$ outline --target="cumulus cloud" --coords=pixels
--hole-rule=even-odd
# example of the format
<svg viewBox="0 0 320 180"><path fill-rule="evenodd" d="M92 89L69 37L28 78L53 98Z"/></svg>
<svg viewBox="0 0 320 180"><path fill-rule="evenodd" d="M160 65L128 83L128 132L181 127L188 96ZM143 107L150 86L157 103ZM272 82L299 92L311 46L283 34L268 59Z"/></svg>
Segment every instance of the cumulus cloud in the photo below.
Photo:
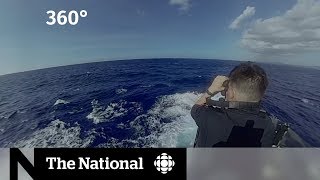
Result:
<svg viewBox="0 0 320 180"><path fill-rule="evenodd" d="M236 18L230 25L229 28L232 29L238 29L244 21L251 17L255 14L255 7L253 7L247 6L245 10L243 11L241 15Z"/></svg>
<svg viewBox="0 0 320 180"><path fill-rule="evenodd" d="M191 7L191 0L170 0L169 3L171 5L179 6L179 10L184 11L188 11Z"/></svg>
<svg viewBox="0 0 320 180"><path fill-rule="evenodd" d="M257 19L250 28L244 31L241 41L241 45L251 51L265 58L272 56L281 56L294 55L312 51L320 51L320 0L298 0L296 4L282 15L266 19Z"/></svg>

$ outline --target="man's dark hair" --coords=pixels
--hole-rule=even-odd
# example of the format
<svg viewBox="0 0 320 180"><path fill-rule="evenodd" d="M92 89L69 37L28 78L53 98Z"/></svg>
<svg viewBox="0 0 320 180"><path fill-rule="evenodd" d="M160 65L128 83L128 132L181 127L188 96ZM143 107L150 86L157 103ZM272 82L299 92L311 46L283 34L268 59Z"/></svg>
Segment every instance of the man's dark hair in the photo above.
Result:
<svg viewBox="0 0 320 180"><path fill-rule="evenodd" d="M247 63L242 63L234 68L230 73L229 76L229 85L233 87L242 95L246 97L246 100L251 101L260 101L262 98L267 88L268 84L267 74L265 72L261 67L254 63L250 62L245 62Z"/></svg>

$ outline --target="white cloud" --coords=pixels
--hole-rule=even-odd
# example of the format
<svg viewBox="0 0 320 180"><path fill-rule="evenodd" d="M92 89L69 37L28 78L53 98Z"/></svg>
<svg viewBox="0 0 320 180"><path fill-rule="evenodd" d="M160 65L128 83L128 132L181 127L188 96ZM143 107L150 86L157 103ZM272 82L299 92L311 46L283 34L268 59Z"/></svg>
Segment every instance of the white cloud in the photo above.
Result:
<svg viewBox="0 0 320 180"><path fill-rule="evenodd" d="M179 6L179 10L184 11L188 11L191 7L191 0L170 0L169 3L170 5L174 5Z"/></svg>
<svg viewBox="0 0 320 180"><path fill-rule="evenodd" d="M255 7L253 7L247 6L245 10L243 11L241 15L236 18L230 25L229 28L232 29L238 29L244 21L251 17L255 14Z"/></svg>
<svg viewBox="0 0 320 180"><path fill-rule="evenodd" d="M259 19L248 29L243 33L241 43L242 46L255 53L265 59L271 56L284 56L301 54L307 52L320 50L320 0L298 0L296 4L282 15L266 19Z"/></svg>

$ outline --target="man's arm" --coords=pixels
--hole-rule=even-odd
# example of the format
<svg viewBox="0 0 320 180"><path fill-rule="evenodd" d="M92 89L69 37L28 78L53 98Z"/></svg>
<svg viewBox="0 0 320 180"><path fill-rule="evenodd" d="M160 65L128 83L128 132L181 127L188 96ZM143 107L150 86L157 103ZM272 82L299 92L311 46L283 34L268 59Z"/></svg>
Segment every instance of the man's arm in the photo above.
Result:
<svg viewBox="0 0 320 180"><path fill-rule="evenodd" d="M209 109L206 105L205 107L206 99L207 98L211 96L206 92L205 92L203 96L198 100L192 108L191 111L191 115L192 117L195 121L198 127L200 127L201 122L205 119L206 119L208 114ZM223 87L223 82L224 82L229 79L228 78L224 76L217 76L214 80L212 84L208 89L209 92L213 94L215 94L221 91L223 91L225 87Z"/></svg>
<svg viewBox="0 0 320 180"><path fill-rule="evenodd" d="M214 80L210 87L209 86L208 90L211 94L215 94L219 92L224 90L226 88L222 86L224 85L223 84L227 79L228 81L228 77L224 76L217 76ZM206 101L206 98L210 97L210 96L206 91L203 96L194 104L199 105L201 105L199 106L205 105Z"/></svg>

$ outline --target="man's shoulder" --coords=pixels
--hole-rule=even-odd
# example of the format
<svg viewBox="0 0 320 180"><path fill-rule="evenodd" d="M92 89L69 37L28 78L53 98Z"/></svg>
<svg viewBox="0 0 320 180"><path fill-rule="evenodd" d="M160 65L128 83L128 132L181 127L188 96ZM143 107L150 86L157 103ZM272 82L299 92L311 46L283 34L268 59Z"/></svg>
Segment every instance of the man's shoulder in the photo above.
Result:
<svg viewBox="0 0 320 180"><path fill-rule="evenodd" d="M220 108L204 105L197 105L197 104L193 106L191 110L191 115L192 117L195 121L198 126L203 123L209 119L211 119L211 122L214 119L218 119L217 117L221 114L223 114L223 110Z"/></svg>
<svg viewBox="0 0 320 180"><path fill-rule="evenodd" d="M204 105L199 105L195 104L192 108L191 110L191 114L204 113L204 114L219 113L224 113L224 109L222 108L212 106Z"/></svg>

